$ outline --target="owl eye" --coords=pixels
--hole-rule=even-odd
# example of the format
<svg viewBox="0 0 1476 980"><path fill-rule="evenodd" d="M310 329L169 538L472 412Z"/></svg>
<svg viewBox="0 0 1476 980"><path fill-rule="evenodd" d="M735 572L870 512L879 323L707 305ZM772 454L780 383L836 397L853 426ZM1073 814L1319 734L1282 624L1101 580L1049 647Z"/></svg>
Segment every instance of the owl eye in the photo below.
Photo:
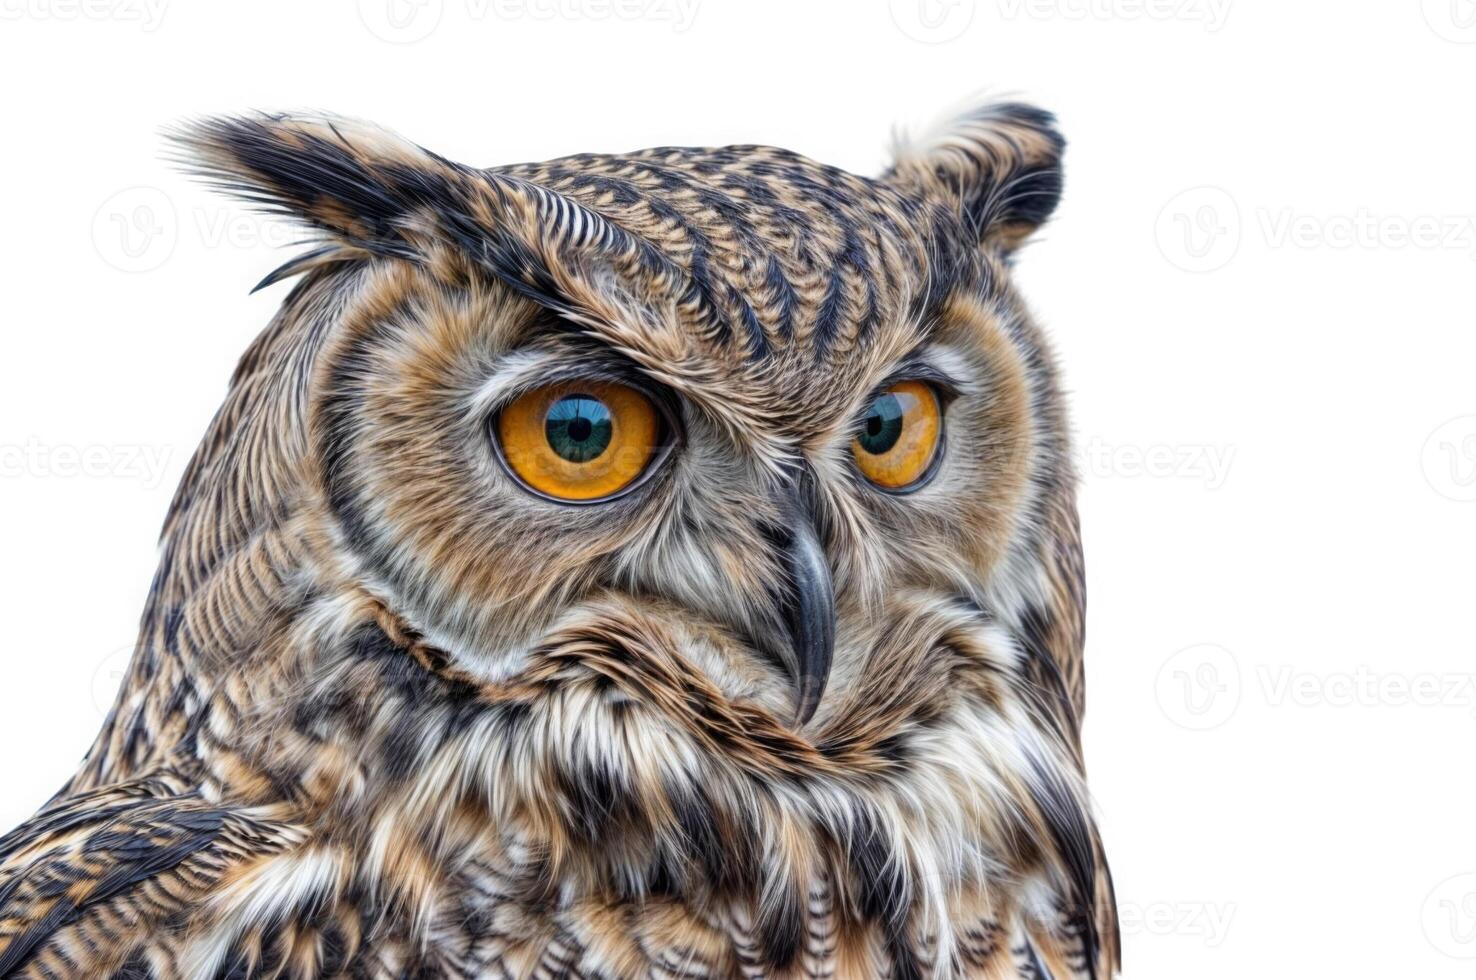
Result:
<svg viewBox="0 0 1476 980"><path fill-rule="evenodd" d="M541 496L565 502L592 503L610 499L635 486L666 447L664 414L648 395L632 387L610 382L587 381L539 388L521 396L501 410L494 425L499 456L509 471L524 487Z"/></svg>
<svg viewBox="0 0 1476 980"><path fill-rule="evenodd" d="M938 395L931 385L919 381L902 381L879 393L869 406L853 441L852 448L858 467L867 479L884 490L895 491L907 490L919 485L931 474L941 440L942 420Z"/></svg>

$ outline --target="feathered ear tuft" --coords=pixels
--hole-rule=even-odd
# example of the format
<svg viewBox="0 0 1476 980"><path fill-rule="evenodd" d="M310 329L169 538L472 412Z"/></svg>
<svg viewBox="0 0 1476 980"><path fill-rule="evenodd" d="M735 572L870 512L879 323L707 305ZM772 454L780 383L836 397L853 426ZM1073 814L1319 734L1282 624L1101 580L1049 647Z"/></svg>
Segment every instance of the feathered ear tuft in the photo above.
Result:
<svg viewBox="0 0 1476 980"><path fill-rule="evenodd" d="M1056 130L1054 116L1044 110L1022 103L991 103L967 112L930 135L915 142L899 139L894 152L896 161L884 178L956 212L981 243L1010 253L1053 214L1062 193L1061 160L1066 142Z"/></svg>
<svg viewBox="0 0 1476 980"><path fill-rule="evenodd" d="M719 329L722 322L710 298L664 255L590 209L541 186L513 176L460 166L370 124L330 117L257 115L204 119L170 133L178 163L208 183L267 212L288 215L327 234L327 245L287 263L262 281L265 286L316 265L343 259L388 256L421 263L451 254L498 279L524 297L576 321L601 320L613 275L649 292L654 282L688 305L707 329ZM604 319L617 323L630 312L623 308Z"/></svg>
<svg viewBox="0 0 1476 980"><path fill-rule="evenodd" d="M206 118L167 133L176 148L175 161L211 185L267 211L297 218L343 244L377 254L415 258L414 238L432 222L430 216L449 207L461 197L462 171L455 165L371 124L337 118L265 114L250 116Z"/></svg>

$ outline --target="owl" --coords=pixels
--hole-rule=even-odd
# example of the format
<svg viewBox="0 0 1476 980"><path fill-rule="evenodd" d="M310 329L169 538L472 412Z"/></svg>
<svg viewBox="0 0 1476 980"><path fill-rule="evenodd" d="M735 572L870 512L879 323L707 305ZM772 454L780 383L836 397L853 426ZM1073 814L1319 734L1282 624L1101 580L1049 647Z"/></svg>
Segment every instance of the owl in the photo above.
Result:
<svg viewBox="0 0 1476 980"><path fill-rule="evenodd" d="M1105 978L1116 973L1119 946L1111 884L1085 785L1081 746L1084 583L1066 419L1052 354L1011 281L1016 252L1059 202L1063 142L1047 112L993 102L898 150L885 174L864 178L775 147L661 148L482 169L458 164L365 123L301 114L199 120L171 134L179 157L209 183L310 228L313 247L266 278L296 281L275 317L246 352L173 500L132 664L97 740L69 784L29 822L0 840L0 977L155 978Z"/></svg>

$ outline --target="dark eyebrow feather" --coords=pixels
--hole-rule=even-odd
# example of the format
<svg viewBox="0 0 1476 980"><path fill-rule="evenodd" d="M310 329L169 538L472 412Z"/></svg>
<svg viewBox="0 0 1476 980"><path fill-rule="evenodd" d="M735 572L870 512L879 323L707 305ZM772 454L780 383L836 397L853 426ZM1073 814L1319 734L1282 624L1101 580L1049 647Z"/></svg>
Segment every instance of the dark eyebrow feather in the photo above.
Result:
<svg viewBox="0 0 1476 980"><path fill-rule="evenodd" d="M934 364L930 362L914 351L900 360L874 388L872 392L873 397L892 385L909 380L926 381L941 389L941 393L947 397L956 396L962 389L962 382Z"/></svg>
<svg viewBox="0 0 1476 980"><path fill-rule="evenodd" d="M509 395L529 390L530 385L539 386L584 380L614 382L645 390L652 395L675 402L676 396L667 385L656 379L632 359L588 336L566 320L560 325L551 322L527 329L524 341L499 354L498 360L518 354L536 353L557 358L534 382L516 385Z"/></svg>

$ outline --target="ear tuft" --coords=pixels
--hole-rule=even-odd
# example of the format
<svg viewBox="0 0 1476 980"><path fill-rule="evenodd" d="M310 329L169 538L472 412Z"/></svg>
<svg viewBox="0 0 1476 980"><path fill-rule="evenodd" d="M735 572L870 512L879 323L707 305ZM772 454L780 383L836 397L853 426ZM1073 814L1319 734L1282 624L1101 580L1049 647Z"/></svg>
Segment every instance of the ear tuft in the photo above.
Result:
<svg viewBox="0 0 1476 980"><path fill-rule="evenodd" d="M259 115L209 118L186 124L168 133L176 151L172 159L213 186L267 211L297 218L346 244L381 254L413 255L413 250L405 236L428 209L437 209L455 196L457 167L384 129L365 123L330 116Z"/></svg>
<svg viewBox="0 0 1476 980"><path fill-rule="evenodd" d="M981 243L1010 253L1053 214L1062 193L1061 160L1065 146L1052 114L1028 104L998 102L972 109L915 143L900 138L894 150L895 162L884 179L956 212Z"/></svg>

